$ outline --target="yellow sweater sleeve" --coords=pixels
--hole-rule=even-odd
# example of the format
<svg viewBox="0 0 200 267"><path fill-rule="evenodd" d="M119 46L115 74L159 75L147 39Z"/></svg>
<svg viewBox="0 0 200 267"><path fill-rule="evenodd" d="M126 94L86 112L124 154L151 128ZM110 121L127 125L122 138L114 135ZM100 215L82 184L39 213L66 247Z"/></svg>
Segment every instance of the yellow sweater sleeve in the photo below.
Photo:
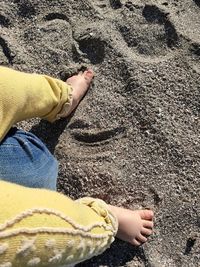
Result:
<svg viewBox="0 0 200 267"><path fill-rule="evenodd" d="M48 76L35 74L30 74L17 71L4 67L0 67L0 142L13 125L13 124L22 120L34 117L38 117L46 119L51 122L62 117L66 116L68 110L71 105L72 97L72 88L64 82L62 81Z"/></svg>
<svg viewBox="0 0 200 267"><path fill-rule="evenodd" d="M22 267L39 266L57 267L61 265L70 266L103 252L113 241L118 227L116 218L110 213L105 203L101 200L90 198L85 198L75 201L59 193L50 191L43 189L32 189L6 182L0 180L0 201L1 205L0 210L0 266L13 267Z"/></svg>

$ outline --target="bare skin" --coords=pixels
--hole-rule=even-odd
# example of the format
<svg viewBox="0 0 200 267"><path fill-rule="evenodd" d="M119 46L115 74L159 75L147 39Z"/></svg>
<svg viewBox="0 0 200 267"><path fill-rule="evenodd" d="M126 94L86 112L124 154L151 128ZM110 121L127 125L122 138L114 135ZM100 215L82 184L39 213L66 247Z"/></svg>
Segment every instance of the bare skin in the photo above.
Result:
<svg viewBox="0 0 200 267"><path fill-rule="evenodd" d="M118 207L109 205L110 211L114 214L115 214L118 220L119 226L117 236L118 238L131 244L136 246L140 246L141 245L147 241L147 237L151 235L153 231L153 215L154 217L153 211L149 210L135 210L135 211Z"/></svg>
<svg viewBox="0 0 200 267"><path fill-rule="evenodd" d="M92 81L94 77L94 73L93 70L89 69L83 72L79 72L79 74L73 76L67 79L67 84L71 85L73 89L72 94L72 104L71 109L70 109L68 114L71 114L75 109L77 107L81 100L84 96L89 88Z"/></svg>
<svg viewBox="0 0 200 267"><path fill-rule="evenodd" d="M110 205L109 206L110 211L115 215L118 220L119 225L117 237L122 240L131 243L132 245L139 246L146 242L148 236L152 234L153 230L153 219L154 215L152 210L135 210L135 211L122 208ZM71 110L70 108L69 114L77 107L83 97L86 93L89 88L92 81L94 77L94 72L90 69L85 71L71 77L65 81L70 85L71 85L73 89L72 96L73 100Z"/></svg>

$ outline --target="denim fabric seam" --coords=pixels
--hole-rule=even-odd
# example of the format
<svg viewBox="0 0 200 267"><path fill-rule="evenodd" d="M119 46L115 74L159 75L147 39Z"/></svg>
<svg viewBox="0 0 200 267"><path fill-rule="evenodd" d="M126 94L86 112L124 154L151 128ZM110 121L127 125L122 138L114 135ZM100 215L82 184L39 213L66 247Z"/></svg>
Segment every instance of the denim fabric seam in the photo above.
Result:
<svg viewBox="0 0 200 267"><path fill-rule="evenodd" d="M19 145L11 144L0 144L0 147L21 147Z"/></svg>
<svg viewBox="0 0 200 267"><path fill-rule="evenodd" d="M4 146L4 147L9 146L18 147L22 147L20 145L9 143L11 144L6 144L2 143L2 145L0 142L0 146ZM23 144L28 145L26 144L30 144L30 141L24 141L23 139ZM26 134L27 136L29 135L27 134ZM41 141L40 139L39 141Z"/></svg>

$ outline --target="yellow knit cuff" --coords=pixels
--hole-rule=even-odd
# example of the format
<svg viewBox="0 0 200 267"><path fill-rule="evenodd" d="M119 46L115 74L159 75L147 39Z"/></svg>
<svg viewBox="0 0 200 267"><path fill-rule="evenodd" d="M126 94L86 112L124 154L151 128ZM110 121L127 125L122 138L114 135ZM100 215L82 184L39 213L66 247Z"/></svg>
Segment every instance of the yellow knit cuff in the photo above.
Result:
<svg viewBox="0 0 200 267"><path fill-rule="evenodd" d="M89 197L85 197L75 201L78 202L78 203L86 205L92 209L99 215L104 218L105 222L109 225L111 226L111 230L114 237L117 233L118 229L118 221L116 216L109 210L108 206L103 200Z"/></svg>
<svg viewBox="0 0 200 267"><path fill-rule="evenodd" d="M72 95L73 89L69 84L68 86L68 96L67 100L63 105L61 109L57 115L56 114L55 120L59 120L60 119L68 116L72 105L73 97Z"/></svg>

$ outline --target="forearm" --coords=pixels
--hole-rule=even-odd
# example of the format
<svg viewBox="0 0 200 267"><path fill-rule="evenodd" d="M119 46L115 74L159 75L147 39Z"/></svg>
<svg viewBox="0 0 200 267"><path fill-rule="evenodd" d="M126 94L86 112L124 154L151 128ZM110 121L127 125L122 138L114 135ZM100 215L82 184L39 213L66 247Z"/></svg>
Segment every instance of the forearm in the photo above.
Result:
<svg viewBox="0 0 200 267"><path fill-rule="evenodd" d="M64 264L74 264L101 253L111 244L117 231L117 222L115 216L107 209L107 205L104 202L90 198L86 198L74 201L58 193L41 189L32 189L0 181L1 216L0 217L0 263L11 263L13 267L19 267L32 266L31 261L40 262L42 266L49 266L50 263L54 263L58 266Z"/></svg>
<svg viewBox="0 0 200 267"><path fill-rule="evenodd" d="M0 133L0 141L5 134L10 128L13 124L19 121L30 118L34 117L38 117L53 121L58 118L66 115L67 111L71 105L71 87L64 82L57 79L52 78L48 76L35 74L29 74L17 71L3 67L0 67L0 126L1 124Z"/></svg>

